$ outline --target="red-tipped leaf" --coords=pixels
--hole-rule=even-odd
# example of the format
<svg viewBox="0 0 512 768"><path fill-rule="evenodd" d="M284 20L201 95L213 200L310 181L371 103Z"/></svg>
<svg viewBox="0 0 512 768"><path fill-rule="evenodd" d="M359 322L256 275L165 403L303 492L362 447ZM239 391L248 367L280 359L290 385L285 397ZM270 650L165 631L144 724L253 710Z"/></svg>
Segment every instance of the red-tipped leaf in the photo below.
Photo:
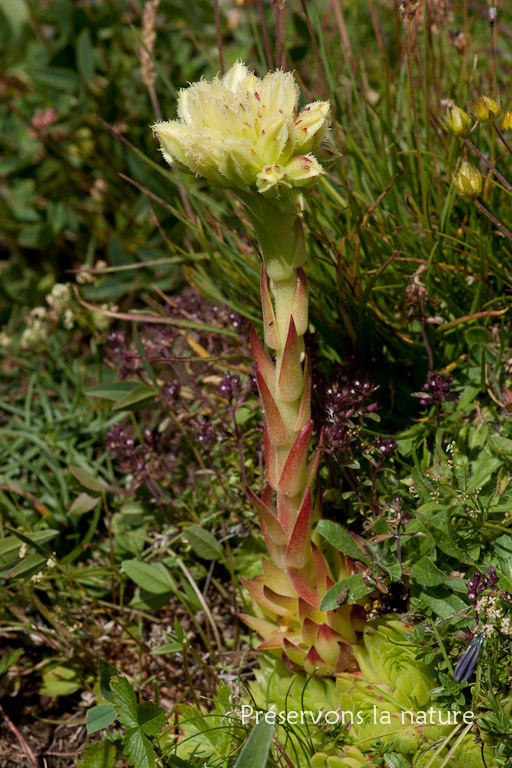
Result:
<svg viewBox="0 0 512 768"><path fill-rule="evenodd" d="M313 421L308 421L297 437L291 449L279 479L279 491L289 496L294 496L306 487L306 469L309 444L313 428Z"/></svg>
<svg viewBox="0 0 512 768"><path fill-rule="evenodd" d="M288 439L285 427L277 406L272 395L260 370L256 366L256 374L257 382L264 413L265 424L268 429L270 440L276 446L286 444Z"/></svg>
<svg viewBox="0 0 512 768"><path fill-rule="evenodd" d="M275 384L275 368L274 364L265 350L259 338L253 325L251 324L250 334L251 342L251 349L255 364L261 373L266 383L269 390L273 391Z"/></svg>
<svg viewBox="0 0 512 768"><path fill-rule="evenodd" d="M308 545L311 534L311 521L312 513L311 494L309 489L307 489L289 542L286 550L285 559L287 565L296 568L302 568L307 562L310 552Z"/></svg>
<svg viewBox="0 0 512 768"><path fill-rule="evenodd" d="M287 402L293 402L299 398L303 389L303 376L301 362L301 346L294 322L293 317L291 317L280 369L277 391L279 398Z"/></svg>

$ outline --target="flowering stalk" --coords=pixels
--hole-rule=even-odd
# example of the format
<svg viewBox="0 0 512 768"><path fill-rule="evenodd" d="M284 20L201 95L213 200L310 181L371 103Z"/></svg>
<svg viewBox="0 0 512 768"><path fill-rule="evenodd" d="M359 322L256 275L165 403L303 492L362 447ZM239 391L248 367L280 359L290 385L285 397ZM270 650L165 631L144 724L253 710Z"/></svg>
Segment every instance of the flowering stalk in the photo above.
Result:
<svg viewBox="0 0 512 768"><path fill-rule="evenodd" d="M362 608L346 605L334 611L319 611L322 598L335 581L350 574L350 564L337 552L330 553L330 563L320 549L311 526L320 515L320 494L314 494L313 483L320 457L318 450L311 459L309 454L313 423L311 419L311 365L302 340L308 325L308 288L303 266L307 257L301 220L307 196L336 154L328 141L330 110L328 102L315 102L297 113L299 90L291 73L273 72L261 80L239 62L220 79L199 82L180 92L178 106L179 120L154 125L165 158L180 169L203 176L217 186L233 189L245 206L257 236L263 258L260 283L265 343L275 356L272 360L252 327L251 343L265 424L265 442L267 486L261 498L247 488L248 497L259 517L271 560L263 559L263 575L243 582L250 593L259 615L241 617L263 638L262 648L283 652L290 665L323 675L356 668L351 646L358 638L356 630L363 628Z"/></svg>

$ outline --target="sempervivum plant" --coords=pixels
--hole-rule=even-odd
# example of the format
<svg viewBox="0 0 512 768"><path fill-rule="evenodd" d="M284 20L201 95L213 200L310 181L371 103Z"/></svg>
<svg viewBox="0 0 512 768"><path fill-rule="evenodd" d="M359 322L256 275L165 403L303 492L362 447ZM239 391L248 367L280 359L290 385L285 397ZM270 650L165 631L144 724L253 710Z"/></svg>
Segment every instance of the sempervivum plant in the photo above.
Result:
<svg viewBox="0 0 512 768"><path fill-rule="evenodd" d="M304 679L287 675L282 668L273 676L268 668L256 672L257 682L250 685L254 705L278 713L276 723L280 722L279 713L305 712L304 725L296 731L310 737L314 754L298 758L295 765L315 768L363 768L368 765L381 765L380 756L395 754L402 760L384 764L436 768L447 765L453 768L496 768L492 748L484 743L477 743L470 725L464 725L460 714L455 727L453 714L440 710L428 693L435 685L434 669L416 661L415 652L405 638L408 627L399 621L383 619L365 626L364 643L353 648L362 671L337 675L336 680L311 678L304 687ZM289 730L281 725L278 729L278 737L291 752Z"/></svg>
<svg viewBox="0 0 512 768"><path fill-rule="evenodd" d="M165 158L179 169L203 176L217 186L232 189L243 203L256 232L262 253L261 292L265 344L272 352L271 358L253 328L251 336L252 349L265 424L266 475L269 484L260 499L249 488L247 494L260 519L262 529L272 561L263 561L263 576L245 582L259 613L259 617L244 616L245 621L258 632L264 641L260 647L284 652L292 664L321 675L355 668L351 646L356 640L356 631L363 627L360 607L344 606L334 611L319 611L322 598L333 582L350 574L348 565L337 553L330 564L314 539L312 525L320 514L320 495L312 489L320 453L310 457L310 443L313 427L311 416L311 366L305 350L303 337L308 327L308 287L303 267L307 255L300 217L304 210L307 196L336 155L329 142L330 107L328 102L315 102L298 111L299 91L292 73L277 71L259 79L241 63L237 63L220 79L198 82L179 92L178 120L154 125Z"/></svg>

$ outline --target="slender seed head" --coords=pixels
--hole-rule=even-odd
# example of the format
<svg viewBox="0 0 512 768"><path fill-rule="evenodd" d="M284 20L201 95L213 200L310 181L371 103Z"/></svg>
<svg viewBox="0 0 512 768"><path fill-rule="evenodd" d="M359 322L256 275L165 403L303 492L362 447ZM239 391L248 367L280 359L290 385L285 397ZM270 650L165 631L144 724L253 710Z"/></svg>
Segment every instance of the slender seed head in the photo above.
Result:
<svg viewBox="0 0 512 768"><path fill-rule="evenodd" d="M449 132L456 136L463 137L467 135L470 131L472 122L470 116L465 111L454 105L453 107L448 109L445 116L445 126Z"/></svg>
<svg viewBox="0 0 512 768"><path fill-rule="evenodd" d="M460 195L469 198L474 199L479 196L482 190L482 178L478 169L470 164L466 161L463 161L459 170L453 177L454 183Z"/></svg>
<svg viewBox="0 0 512 768"><path fill-rule="evenodd" d="M503 113L503 106L502 102L499 103L493 99L493 94L487 95L482 94L477 102L472 99L474 117L480 122L493 122Z"/></svg>

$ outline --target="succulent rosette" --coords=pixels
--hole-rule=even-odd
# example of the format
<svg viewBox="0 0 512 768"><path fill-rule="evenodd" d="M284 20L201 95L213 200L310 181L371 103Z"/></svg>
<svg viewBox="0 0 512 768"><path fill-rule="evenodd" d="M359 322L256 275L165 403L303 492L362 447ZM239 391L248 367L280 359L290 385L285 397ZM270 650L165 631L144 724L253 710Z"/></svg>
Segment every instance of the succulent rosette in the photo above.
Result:
<svg viewBox="0 0 512 768"><path fill-rule="evenodd" d="M452 723L448 725L448 712L439 711L439 705L431 699L429 692L436 684L434 670L427 665L417 662L414 648L405 640L405 633L411 628L399 621L389 619L367 624L364 634L364 643L353 648L361 671L356 673L342 673L334 679L305 678L286 674L282 666L275 668L274 674L264 666L262 671L256 673L257 682L251 685L251 692L258 706L268 710L274 705L274 710L280 712L300 711L311 712L317 722L309 718L302 727L302 734L311 738L316 753L303 764L314 768L360 768L372 764L372 759L384 751L397 753L405 766L439 768L450 752L449 765L453 768L490 768L496 768L492 749L484 744L485 764L482 758L481 746L475 742L475 734L469 730L457 744L460 734ZM279 737L285 745L287 735L282 725L278 731ZM337 711L340 724L330 726ZM431 725L430 709L435 724Z"/></svg>

